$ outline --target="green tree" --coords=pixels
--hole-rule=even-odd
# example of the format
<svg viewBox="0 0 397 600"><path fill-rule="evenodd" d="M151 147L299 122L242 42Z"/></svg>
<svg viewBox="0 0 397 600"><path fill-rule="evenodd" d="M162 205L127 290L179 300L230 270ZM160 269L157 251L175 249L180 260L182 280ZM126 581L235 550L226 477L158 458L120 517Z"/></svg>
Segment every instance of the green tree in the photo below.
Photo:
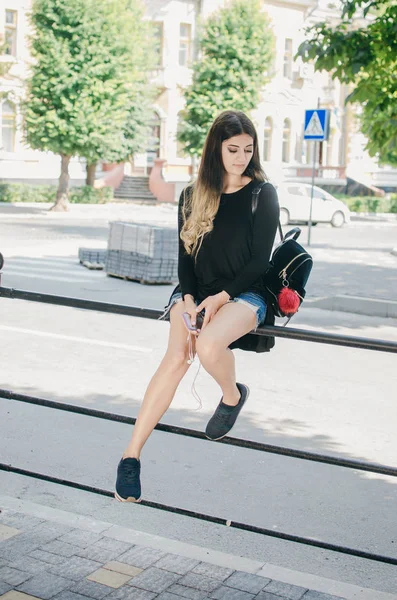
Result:
<svg viewBox="0 0 397 600"><path fill-rule="evenodd" d="M97 162L102 159L108 162L120 162L128 159L141 148L148 134L148 128L152 113L151 104L156 89L148 83L148 73L155 59L152 47L153 34L149 21L143 21L143 6L132 0L115 0L108 3L107 8L110 9L105 19L105 25L111 44L117 39L117 45L114 49L113 57L116 69L121 73L124 86L124 94L120 94L123 103L117 102L121 121L116 123L114 119L114 108L113 103L115 96L107 97L104 105L101 90L98 98L91 94L91 108L100 106L103 114L100 127L87 138L84 151L79 154L87 159L87 184L92 186ZM104 60L109 60L109 45L103 45ZM103 28L101 28L101 35L103 41Z"/></svg>
<svg viewBox="0 0 397 600"><path fill-rule="evenodd" d="M27 141L31 147L61 155L61 170L55 210L66 210L68 206L69 166L72 155L86 158L88 165L93 165L101 158L107 159L109 154L121 161L127 157L127 145L124 139L129 127L129 119L133 112L133 100L139 101L144 89L144 74L149 54L148 47L150 39L147 25L142 19L143 10L138 0L33 0L31 19L34 31L31 44L34 61L31 74L27 84L27 95L24 107Z"/></svg>
<svg viewBox="0 0 397 600"><path fill-rule="evenodd" d="M397 166L397 5L395 0L345 0L340 20L332 26L327 23L316 24L307 30L307 39L299 46L298 53L305 62L313 61L316 70L325 70L333 73L333 77L352 86L353 90L345 102L359 103L362 108L360 118L362 131L368 139L367 150L371 156L377 156L380 162Z"/></svg>
<svg viewBox="0 0 397 600"><path fill-rule="evenodd" d="M152 102L155 92L155 88L150 86L146 81L136 81L130 88L128 99L125 106L126 110L126 117L123 126L118 133L117 138L110 140L109 144L102 144L102 149L93 157L98 159L102 158L109 162L118 162L127 160L137 152L141 150L147 139L152 115Z"/></svg>
<svg viewBox="0 0 397 600"><path fill-rule="evenodd" d="M209 128L216 115L222 110L231 109L249 111L258 105L261 91L270 78L268 74L272 63L274 51L274 38L268 17L261 9L259 0L234 0L226 7L221 9L209 17L204 25L200 42L200 58L193 66L193 77L192 84L185 92L186 105L178 138L184 144L186 153L194 156L200 154Z"/></svg>

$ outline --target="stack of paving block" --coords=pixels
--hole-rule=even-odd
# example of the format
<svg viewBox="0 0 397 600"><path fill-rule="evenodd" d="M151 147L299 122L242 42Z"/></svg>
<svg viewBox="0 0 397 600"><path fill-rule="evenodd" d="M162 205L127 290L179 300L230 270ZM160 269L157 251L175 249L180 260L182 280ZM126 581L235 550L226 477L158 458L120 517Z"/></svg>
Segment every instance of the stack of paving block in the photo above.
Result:
<svg viewBox="0 0 397 600"><path fill-rule="evenodd" d="M178 252L178 236L176 228L150 224L115 221L110 223L110 227L105 269L108 275L125 278L147 284L163 284L176 282L178 278L177 272Z"/></svg>
<svg viewBox="0 0 397 600"><path fill-rule="evenodd" d="M90 269L104 269L105 265L107 249L79 248L79 252L78 256L80 264Z"/></svg>

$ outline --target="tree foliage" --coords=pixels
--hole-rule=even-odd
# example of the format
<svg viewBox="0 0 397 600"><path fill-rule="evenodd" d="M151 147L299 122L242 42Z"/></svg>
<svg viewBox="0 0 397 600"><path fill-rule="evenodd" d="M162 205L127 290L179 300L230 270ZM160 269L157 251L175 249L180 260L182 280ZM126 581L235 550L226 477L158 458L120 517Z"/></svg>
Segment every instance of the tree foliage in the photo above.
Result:
<svg viewBox="0 0 397 600"><path fill-rule="evenodd" d="M150 60L148 24L142 20L143 10L137 0L34 0L31 17L34 32L31 42L31 49L34 61L27 87L27 96L24 107L27 141L31 147L60 154L63 158L63 167L67 168L67 158L78 155L87 159L89 165L101 159L116 161L124 160L134 151L141 138L147 116L143 108L147 105L148 88L145 84Z"/></svg>
<svg viewBox="0 0 397 600"><path fill-rule="evenodd" d="M362 131L368 139L367 150L371 156L378 156L380 162L397 166L397 3L393 0L350 0L344 2L340 22L333 26L326 23L316 24L307 30L308 39L300 45L298 53L305 62L314 60L315 70L326 70L333 73L333 77L353 86L353 90L346 101L360 104L362 108L360 118Z"/></svg>
<svg viewBox="0 0 397 600"><path fill-rule="evenodd" d="M257 106L262 88L269 80L268 71L273 59L274 45L274 38L267 15L261 11L259 0L234 0L226 7L221 9L209 17L204 25L200 39L200 58L193 66L193 83L185 92L186 107L183 113L184 119L178 137L180 141L184 143L186 152L192 155L200 155L209 128L216 115L222 110L229 109L248 111Z"/></svg>

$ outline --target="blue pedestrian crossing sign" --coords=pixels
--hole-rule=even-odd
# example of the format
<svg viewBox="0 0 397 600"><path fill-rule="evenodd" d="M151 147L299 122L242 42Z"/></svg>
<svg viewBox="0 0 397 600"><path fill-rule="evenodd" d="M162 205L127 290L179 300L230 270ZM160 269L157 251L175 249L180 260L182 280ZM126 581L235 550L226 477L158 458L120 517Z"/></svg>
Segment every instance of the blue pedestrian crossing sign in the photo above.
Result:
<svg viewBox="0 0 397 600"><path fill-rule="evenodd" d="M324 141L328 140L329 132L330 110L326 109L314 109L310 110L306 110L305 113L304 136L304 140Z"/></svg>

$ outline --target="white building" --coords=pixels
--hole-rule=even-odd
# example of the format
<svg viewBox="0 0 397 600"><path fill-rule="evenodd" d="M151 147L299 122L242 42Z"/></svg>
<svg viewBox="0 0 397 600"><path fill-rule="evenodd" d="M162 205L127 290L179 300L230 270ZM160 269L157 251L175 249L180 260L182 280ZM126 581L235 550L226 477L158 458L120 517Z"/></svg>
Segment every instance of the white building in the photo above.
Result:
<svg viewBox="0 0 397 600"><path fill-rule="evenodd" d="M277 179L283 177L303 179L310 179L313 156L311 143L303 142L304 109L316 108L319 101L321 108L331 108L330 140L323 144L320 168L317 173L319 183L344 183L346 173L381 186L397 186L397 170L381 168L363 150L364 139L355 128L352 108L344 108L344 100L347 94L346 86L332 80L328 73L314 73L313 67L292 59L304 37L304 28L315 20L321 20L336 16L335 9L324 0L263 0L263 9L270 17L276 42L276 53L273 78L266 88L259 105L252 115L258 130L262 161L270 177ZM154 103L152 133L142 154L135 156L129 169L132 174L146 174L154 155L166 159L165 177L169 180L187 180L191 170L191 160L185 157L176 139L180 111L184 108L183 90L191 81L191 67L196 51L194 43L198 19L204 19L215 10L227 4L227 0L144 0L147 18L156 23L158 65L151 77L161 91ZM9 91L8 98L2 102L2 131L0 143L0 178L11 180L55 181L59 174L59 158L47 153L32 151L23 144L18 104L23 92L23 80L26 76L30 58L27 41L28 25L27 13L32 0L0 0L0 33L4 31L6 42L6 56L0 57L2 61L12 61L12 67L8 74L0 79L0 91ZM71 177L77 183L85 179L84 161L75 158L71 165Z"/></svg>
<svg viewBox="0 0 397 600"><path fill-rule="evenodd" d="M40 183L57 183L60 172L60 158L52 153L33 150L26 146L23 139L23 125L20 113L19 107L24 91L24 80L27 76L31 58L28 45L29 25L28 13L33 0L0 0L0 40L5 47L0 62L10 67L6 74L0 77L0 94L7 94L0 103L1 115L0 160L0 180L21 181ZM75 157L70 164L70 173L72 181L76 183L83 183L85 179L85 162Z"/></svg>
<svg viewBox="0 0 397 600"><path fill-rule="evenodd" d="M315 73L312 66L297 62L293 58L304 36L303 29L313 17L318 7L317 0L264 0L263 9L270 17L276 42L276 51L273 79L266 88L263 98L253 116L259 134L261 156L269 176L279 179L284 176L291 177L310 178L313 155L313 143L303 143L303 125L305 109L317 107L319 99L322 108L330 108L332 112L330 140L322 145L322 179L344 184L346 167L346 113L342 107L346 90L326 74ZM153 139L158 138L158 155L167 160L166 177L171 179L180 177L187 173L191 161L183 157L176 139L179 112L184 108L183 88L191 82L191 71L188 67L193 57L193 44L197 17L204 18L218 8L227 4L227 0L178 1L144 0L149 18L158 24L159 38L159 63L154 82L163 89L154 106L154 116ZM146 154L134 160L135 174L145 168Z"/></svg>

